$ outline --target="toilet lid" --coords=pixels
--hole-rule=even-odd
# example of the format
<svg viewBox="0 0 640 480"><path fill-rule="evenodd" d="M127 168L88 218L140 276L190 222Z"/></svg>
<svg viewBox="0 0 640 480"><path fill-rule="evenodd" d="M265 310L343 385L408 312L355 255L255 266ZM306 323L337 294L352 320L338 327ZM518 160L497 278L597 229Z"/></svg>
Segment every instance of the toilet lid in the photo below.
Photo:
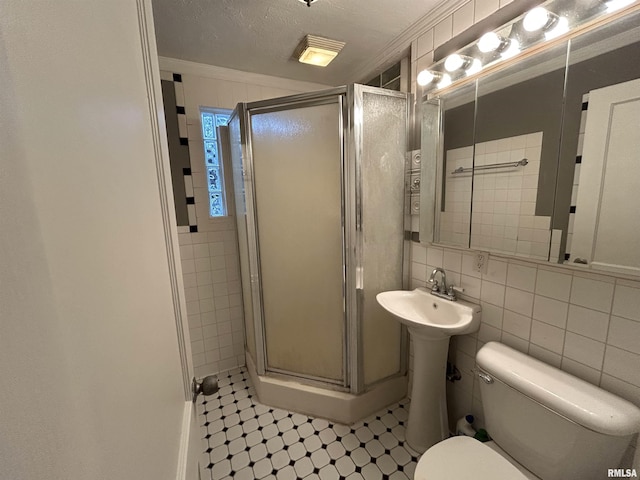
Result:
<svg viewBox="0 0 640 480"><path fill-rule="evenodd" d="M475 439L464 436L457 436L445 440L435 445L426 451L419 461L415 471L414 480L463 480L467 479L480 480L526 480L525 476L513 465L507 460L492 449Z"/></svg>

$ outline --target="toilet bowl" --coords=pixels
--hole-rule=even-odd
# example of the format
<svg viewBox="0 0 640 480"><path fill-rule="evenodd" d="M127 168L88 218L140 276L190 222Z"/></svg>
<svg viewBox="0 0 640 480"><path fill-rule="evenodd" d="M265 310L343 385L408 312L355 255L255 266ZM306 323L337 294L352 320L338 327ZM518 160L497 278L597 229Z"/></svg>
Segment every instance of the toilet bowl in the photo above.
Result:
<svg viewBox="0 0 640 480"><path fill-rule="evenodd" d="M476 479L485 480L586 480L607 478L608 470L617 468L634 434L640 431L640 409L631 403L593 385L497 342L490 342L481 348L476 357L486 428L493 441L484 444L470 437L453 437L438 443L426 451L419 461L414 476L415 480Z"/></svg>
<svg viewBox="0 0 640 480"><path fill-rule="evenodd" d="M503 456L485 444L467 436L457 436L442 441L427 450L420 460L414 475L414 480L462 480L466 479L481 480L537 480L536 476L526 476Z"/></svg>

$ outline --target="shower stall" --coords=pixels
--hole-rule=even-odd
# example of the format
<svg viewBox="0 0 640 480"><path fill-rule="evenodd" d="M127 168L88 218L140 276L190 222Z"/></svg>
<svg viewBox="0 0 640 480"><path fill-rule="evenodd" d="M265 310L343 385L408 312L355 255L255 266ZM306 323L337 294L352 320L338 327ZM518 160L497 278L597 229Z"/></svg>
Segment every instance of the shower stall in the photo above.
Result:
<svg viewBox="0 0 640 480"><path fill-rule="evenodd" d="M407 334L378 304L374 296L381 291L407 288L405 244L405 196L409 103L407 94L358 85L238 105L229 122L246 333L248 366L261 401L348 423L406 395Z"/></svg>

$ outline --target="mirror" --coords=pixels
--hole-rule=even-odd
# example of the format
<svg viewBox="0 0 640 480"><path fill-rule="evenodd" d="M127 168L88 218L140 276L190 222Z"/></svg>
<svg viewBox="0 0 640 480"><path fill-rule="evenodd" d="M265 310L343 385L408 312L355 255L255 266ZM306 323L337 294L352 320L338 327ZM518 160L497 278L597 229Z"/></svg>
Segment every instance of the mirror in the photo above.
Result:
<svg viewBox="0 0 640 480"><path fill-rule="evenodd" d="M640 69L640 12L636 11L566 41L558 42L508 67L480 77L475 81L423 99L423 116L434 115L440 117L441 125L436 167L435 194L427 197L427 188L421 199L421 239L427 215L422 212L434 211L433 232L434 244L459 246L501 254L640 275L640 211L636 193L640 188ZM423 169L429 165L423 150ZM430 132L423 131L423 144ZM423 172L423 179L434 174Z"/></svg>

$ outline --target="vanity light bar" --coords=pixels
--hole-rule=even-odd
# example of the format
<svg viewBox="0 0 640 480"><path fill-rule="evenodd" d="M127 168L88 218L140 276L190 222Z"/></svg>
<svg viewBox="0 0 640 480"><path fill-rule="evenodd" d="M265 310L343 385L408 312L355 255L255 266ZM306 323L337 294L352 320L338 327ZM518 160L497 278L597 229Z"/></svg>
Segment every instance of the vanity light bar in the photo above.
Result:
<svg viewBox="0 0 640 480"><path fill-rule="evenodd" d="M575 2L576 10L573 14L571 25L568 18L552 11L555 9L565 8L566 3L561 0L550 0L534 8L507 24L494 31L485 32L478 40L451 54L428 69L422 70L417 76L417 83L427 91L441 90L454 83L476 74L489 66L513 57L533 47L561 36L595 18L605 16L635 3L639 0L616 0L602 1L599 9L580 9L580 2Z"/></svg>

